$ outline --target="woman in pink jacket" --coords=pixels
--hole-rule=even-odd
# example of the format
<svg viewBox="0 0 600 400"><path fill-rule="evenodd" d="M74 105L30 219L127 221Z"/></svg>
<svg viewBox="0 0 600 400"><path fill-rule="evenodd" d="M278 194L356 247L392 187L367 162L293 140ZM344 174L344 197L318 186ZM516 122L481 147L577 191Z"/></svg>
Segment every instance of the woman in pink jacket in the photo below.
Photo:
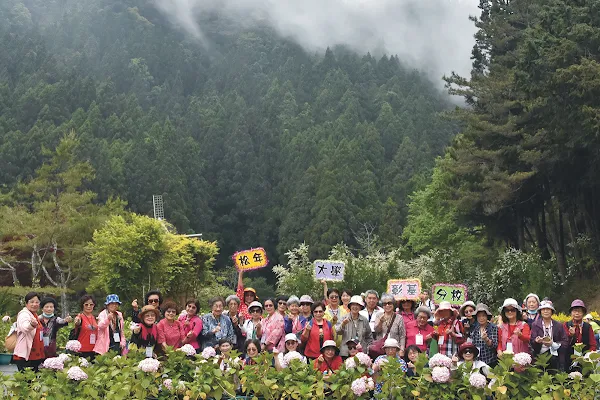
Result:
<svg viewBox="0 0 600 400"><path fill-rule="evenodd" d="M122 313L118 311L119 306L121 303L117 294L111 294L107 296L105 303L105 309L101 311L97 318L98 324L98 336L94 348L94 352L101 355L111 350L116 352L120 355L126 344L125 336L123 332L124 326L124 319Z"/></svg>
<svg viewBox="0 0 600 400"><path fill-rule="evenodd" d="M37 313L40 306L40 296L35 292L30 292L25 297L26 306L18 313L17 320L17 340L13 356L14 363L17 365L19 372L27 368L32 368L36 373L40 365L44 361L45 357L42 326L39 322Z"/></svg>
<svg viewBox="0 0 600 400"><path fill-rule="evenodd" d="M186 302L186 313L178 318L183 328L183 331L185 335L182 344L191 344L195 348L197 353L201 353L201 347L198 341L198 335L202 332L203 326L202 319L197 314L200 308L198 300L194 299L191 299Z"/></svg>

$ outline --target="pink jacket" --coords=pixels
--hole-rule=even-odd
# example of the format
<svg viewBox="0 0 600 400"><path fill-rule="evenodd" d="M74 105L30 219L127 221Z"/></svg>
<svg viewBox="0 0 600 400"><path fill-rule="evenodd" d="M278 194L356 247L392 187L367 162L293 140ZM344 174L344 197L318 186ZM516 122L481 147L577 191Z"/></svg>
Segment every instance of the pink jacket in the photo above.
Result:
<svg viewBox="0 0 600 400"><path fill-rule="evenodd" d="M108 319L108 313L105 308L98 316L97 320L98 322L98 336L94 348L94 352L99 354L103 354L107 353L110 345L110 323ZM121 312L117 311L118 318L118 322L120 327L120 343L123 349L125 347L126 341L124 333L124 321L123 316Z"/></svg>
<svg viewBox="0 0 600 400"><path fill-rule="evenodd" d="M17 342L14 350L14 354L28 361L33 344L34 337L36 332L36 328L31 326L31 322L34 318L31 312L26 307L18 313L17 320Z"/></svg>

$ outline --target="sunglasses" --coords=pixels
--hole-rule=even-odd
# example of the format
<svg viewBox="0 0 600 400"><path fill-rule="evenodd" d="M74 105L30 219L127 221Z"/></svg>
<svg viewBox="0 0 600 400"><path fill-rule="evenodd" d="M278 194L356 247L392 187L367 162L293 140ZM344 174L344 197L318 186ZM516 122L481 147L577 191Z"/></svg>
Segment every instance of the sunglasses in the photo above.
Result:
<svg viewBox="0 0 600 400"><path fill-rule="evenodd" d="M287 303L283 301L280 301L279 300L278 305L287 305Z"/></svg>
<svg viewBox="0 0 600 400"><path fill-rule="evenodd" d="M466 349L462 352L465 354L474 354L474 351L470 349Z"/></svg>
<svg viewBox="0 0 600 400"><path fill-rule="evenodd" d="M253 308L255 309L251 309L250 312L251 313L261 313L261 309L259 309Z"/></svg>
<svg viewBox="0 0 600 400"><path fill-rule="evenodd" d="M516 309L512 308L508 308L504 311L508 313L516 312Z"/></svg>
<svg viewBox="0 0 600 400"><path fill-rule="evenodd" d="M394 305L394 303L392 302L387 302L383 303L383 305Z"/></svg>
<svg viewBox="0 0 600 400"><path fill-rule="evenodd" d="M324 313L324 311L322 310L315 310L314 309L313 314L317 314Z"/></svg>
<svg viewBox="0 0 600 400"><path fill-rule="evenodd" d="M329 296L329 299L337 299L340 297L336 295L333 296Z"/></svg>
<svg viewBox="0 0 600 400"><path fill-rule="evenodd" d="M83 305L86 307L93 307L96 305L92 303L87 303Z"/></svg>
<svg viewBox="0 0 600 400"><path fill-rule="evenodd" d="M272 304L265 304L264 307L266 308L270 308L275 306Z"/></svg>
<svg viewBox="0 0 600 400"><path fill-rule="evenodd" d="M348 350L353 350L357 349L357 346L355 345L349 345L347 346Z"/></svg>
<svg viewBox="0 0 600 400"><path fill-rule="evenodd" d="M301 306L311 306L311 303L300 303Z"/></svg>
<svg viewBox="0 0 600 400"><path fill-rule="evenodd" d="M187 305L187 308L192 309L196 309L197 307L195 305L189 304L191 305Z"/></svg>
<svg viewBox="0 0 600 400"><path fill-rule="evenodd" d="M153 303L159 303L159 299L152 298L154 299L148 299L148 304Z"/></svg>

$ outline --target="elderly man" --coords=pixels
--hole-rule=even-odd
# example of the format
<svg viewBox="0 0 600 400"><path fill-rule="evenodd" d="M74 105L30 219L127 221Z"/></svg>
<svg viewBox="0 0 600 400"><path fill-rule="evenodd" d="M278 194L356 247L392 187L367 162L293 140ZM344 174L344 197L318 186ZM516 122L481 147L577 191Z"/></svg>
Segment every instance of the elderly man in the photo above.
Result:
<svg viewBox="0 0 600 400"><path fill-rule="evenodd" d="M367 290L365 293L365 297L366 307L360 311L360 315L366 317L369 322L370 327L372 332L376 331L375 330L375 322L379 314L383 313L383 309L378 306L379 298L378 293L374 290Z"/></svg>

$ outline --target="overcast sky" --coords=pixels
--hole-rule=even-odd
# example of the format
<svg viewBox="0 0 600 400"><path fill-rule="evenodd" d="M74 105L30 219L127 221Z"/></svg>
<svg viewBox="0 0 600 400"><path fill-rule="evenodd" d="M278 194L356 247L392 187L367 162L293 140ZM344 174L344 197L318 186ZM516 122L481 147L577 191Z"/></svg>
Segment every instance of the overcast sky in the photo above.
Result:
<svg viewBox="0 0 600 400"><path fill-rule="evenodd" d="M453 70L463 75L468 75L471 66L470 55L474 40L475 26L468 19L469 15L478 15L477 0L155 0L156 7L166 14L174 24L200 40L204 41L203 28L197 22L198 16L204 13L217 10L238 21L241 26L250 26L258 21L266 22L285 37L291 38L310 51L317 51L338 44L343 44L361 53L384 49L391 54L398 54L405 63L427 71L438 83L444 73L448 74Z"/></svg>

